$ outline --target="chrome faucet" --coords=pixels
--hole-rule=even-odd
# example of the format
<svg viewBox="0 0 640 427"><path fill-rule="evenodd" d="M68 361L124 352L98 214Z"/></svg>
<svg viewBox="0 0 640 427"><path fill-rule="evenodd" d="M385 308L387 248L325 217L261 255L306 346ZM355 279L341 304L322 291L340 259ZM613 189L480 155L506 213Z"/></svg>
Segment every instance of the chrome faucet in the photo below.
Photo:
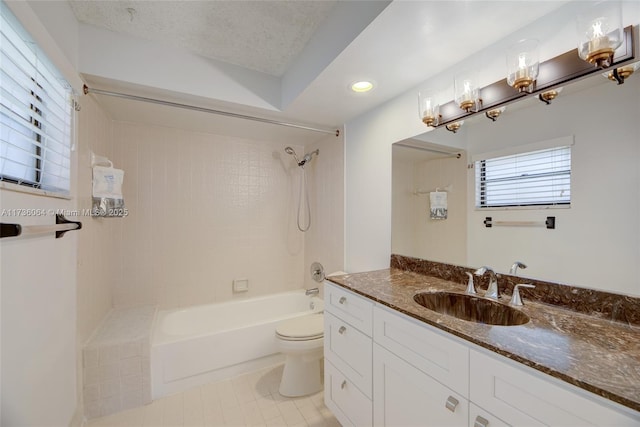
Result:
<svg viewBox="0 0 640 427"><path fill-rule="evenodd" d="M517 275L517 270L518 268L525 269L528 267L523 263L519 261L516 261L511 267L509 274L514 276Z"/></svg>
<svg viewBox="0 0 640 427"><path fill-rule="evenodd" d="M509 305L518 307L524 305L520 293L520 288L535 288L535 286L531 284L517 284L514 288L511 300L510 299Z"/></svg>
<svg viewBox="0 0 640 427"><path fill-rule="evenodd" d="M489 285L484 295L487 298L493 299L497 300L499 296L499 291L496 274L492 268L484 266L475 271L475 276L483 276L487 271L490 276Z"/></svg>
<svg viewBox="0 0 640 427"><path fill-rule="evenodd" d="M305 291L305 295L309 296L314 295L318 295L319 293L319 288L315 287L317 288L312 288Z"/></svg>

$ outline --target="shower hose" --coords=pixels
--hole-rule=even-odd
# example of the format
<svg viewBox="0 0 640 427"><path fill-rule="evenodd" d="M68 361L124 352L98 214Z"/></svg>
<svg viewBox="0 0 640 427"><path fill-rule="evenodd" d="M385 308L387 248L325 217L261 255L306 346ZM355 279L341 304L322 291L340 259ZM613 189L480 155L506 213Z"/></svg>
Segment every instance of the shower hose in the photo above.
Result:
<svg viewBox="0 0 640 427"><path fill-rule="evenodd" d="M301 178L299 194L299 200L297 212L297 226L300 231L305 232L309 230L311 223L311 215L309 199L307 184L306 173L304 166L301 166ZM304 195L304 203L306 207L306 213L307 221L306 226L300 225L304 223L304 219L301 215L301 213L303 202L303 193Z"/></svg>

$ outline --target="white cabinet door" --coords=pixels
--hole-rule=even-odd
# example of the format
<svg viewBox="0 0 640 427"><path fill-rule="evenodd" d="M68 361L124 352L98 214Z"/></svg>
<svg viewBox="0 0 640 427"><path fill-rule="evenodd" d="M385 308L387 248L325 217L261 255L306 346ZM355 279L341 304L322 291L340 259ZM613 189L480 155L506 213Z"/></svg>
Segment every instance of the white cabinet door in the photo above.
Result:
<svg viewBox="0 0 640 427"><path fill-rule="evenodd" d="M366 427L372 425L372 402L351 382L349 378L343 375L329 360L325 360L324 386L325 388L325 404L337 418L342 426Z"/></svg>
<svg viewBox="0 0 640 427"><path fill-rule="evenodd" d="M388 309L377 306L374 309L374 341L448 387L468 398L469 376L469 347L430 326Z"/></svg>
<svg viewBox="0 0 640 427"><path fill-rule="evenodd" d="M585 392L578 389L570 390L571 386L552 383L552 378L525 367L516 367L500 356L489 355L472 350L470 356L470 400L480 407L498 416L507 423L516 426L552 426L557 427L616 426L640 426L640 419L624 413L622 409L615 410L599 397L587 398Z"/></svg>
<svg viewBox="0 0 640 427"><path fill-rule="evenodd" d="M324 350L325 358L327 359L344 374L365 394L370 398L372 391L372 339L361 332L354 327L329 313L325 311L324 318L325 323Z"/></svg>
<svg viewBox="0 0 640 427"><path fill-rule="evenodd" d="M468 426L468 402L464 397L448 388L377 344L374 344L374 363L373 367L374 377L374 425L378 426L399 427L413 427L436 426L440 427L455 426Z"/></svg>

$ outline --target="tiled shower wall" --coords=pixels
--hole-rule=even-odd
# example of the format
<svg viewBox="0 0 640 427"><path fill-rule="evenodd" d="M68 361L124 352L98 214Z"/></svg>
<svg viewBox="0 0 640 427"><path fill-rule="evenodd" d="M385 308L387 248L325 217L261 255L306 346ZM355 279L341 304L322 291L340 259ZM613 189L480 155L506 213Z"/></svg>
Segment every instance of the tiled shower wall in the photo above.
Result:
<svg viewBox="0 0 640 427"><path fill-rule="evenodd" d="M319 154L310 165L306 167L310 198L311 212L311 227L305 234L305 260L304 271L305 287L310 288L320 285L311 279L309 268L312 263L316 261L322 264L327 274L344 269L344 145L342 137L329 136L306 148L306 153L319 148Z"/></svg>
<svg viewBox="0 0 640 427"><path fill-rule="evenodd" d="M239 297L268 294L302 287L306 273L304 235L297 230L295 221L298 178L298 171L291 157L284 153L285 144L249 140L161 127L115 122L114 141L114 166L125 170L124 196L130 215L117 221L115 277L112 285L115 308L145 304L158 304L161 309L223 301L233 299L232 284L234 279L248 279L250 290ZM299 154L305 151L302 146L292 146Z"/></svg>
<svg viewBox="0 0 640 427"><path fill-rule="evenodd" d="M116 271L113 267L116 256L116 248L113 236L118 226L117 219L85 217L79 219L82 223L82 232L77 234L78 241L77 296L78 314L77 318L78 332L78 343L83 344L100 323L112 306L111 288L116 277ZM77 207L80 211L91 208L92 198L92 178L91 153L113 159L113 123L90 95L82 99L82 108L78 115L79 122L77 147L78 152Z"/></svg>
<svg viewBox="0 0 640 427"><path fill-rule="evenodd" d="M118 226L117 220L84 216L77 219L82 222L82 231L77 233L77 279L76 302L77 306L76 321L77 387L79 399L77 408L83 408L84 404L81 400L84 394L83 357L82 349L84 345L112 308L112 289L116 275L114 264L117 252L113 236ZM82 108L78 115L77 154L77 203L76 208L80 211L91 208L92 181L91 152L110 158L113 158L113 123L90 95L81 99Z"/></svg>

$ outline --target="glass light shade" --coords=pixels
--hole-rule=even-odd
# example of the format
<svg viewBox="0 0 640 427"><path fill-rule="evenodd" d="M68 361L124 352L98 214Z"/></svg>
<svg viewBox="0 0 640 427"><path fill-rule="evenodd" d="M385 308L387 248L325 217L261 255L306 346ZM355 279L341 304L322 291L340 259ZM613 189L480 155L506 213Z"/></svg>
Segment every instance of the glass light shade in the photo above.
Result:
<svg viewBox="0 0 640 427"><path fill-rule="evenodd" d="M437 126L440 117L439 112L439 105L432 96L428 93L424 93L418 92L419 108L419 116L423 123L429 126Z"/></svg>
<svg viewBox="0 0 640 427"><path fill-rule="evenodd" d="M622 44L623 31L622 24L622 16L621 5L619 1L606 1L595 5L578 17L577 23L578 43L578 53L580 58L599 67L607 67L611 64L615 50Z"/></svg>
<svg viewBox="0 0 640 427"><path fill-rule="evenodd" d="M537 39L526 39L515 44L508 49L506 58L508 74L507 75L507 83L511 86L521 91L532 85L537 78L539 70L539 44Z"/></svg>
<svg viewBox="0 0 640 427"><path fill-rule="evenodd" d="M455 102L459 107L467 112L471 112L472 110L477 109L479 102L479 89L477 85L477 79L467 75L465 76L459 76L454 79L454 90Z"/></svg>

